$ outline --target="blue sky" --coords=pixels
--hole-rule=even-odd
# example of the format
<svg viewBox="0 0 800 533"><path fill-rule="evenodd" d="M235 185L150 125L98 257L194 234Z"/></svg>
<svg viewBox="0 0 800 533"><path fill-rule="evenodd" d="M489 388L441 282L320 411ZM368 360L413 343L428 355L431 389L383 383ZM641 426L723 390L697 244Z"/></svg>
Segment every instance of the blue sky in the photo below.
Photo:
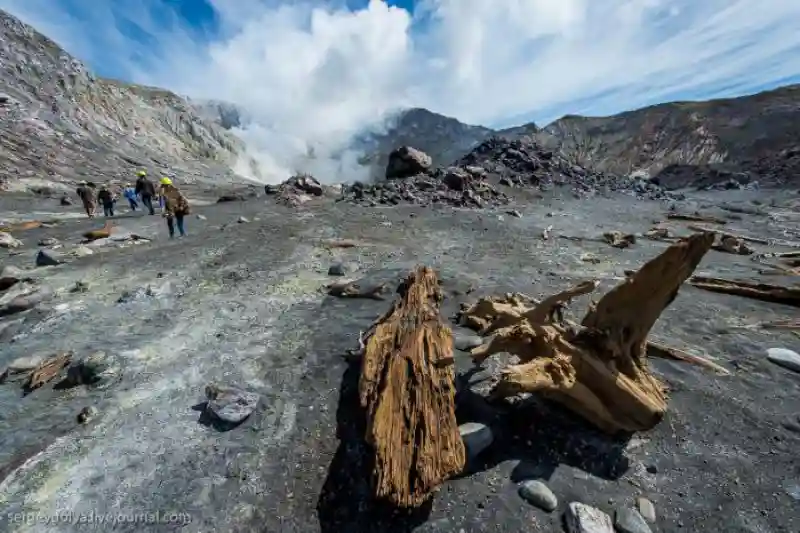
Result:
<svg viewBox="0 0 800 533"><path fill-rule="evenodd" d="M192 98L225 100L246 109L251 124L239 133L254 150L271 154L304 153L311 144L317 153L336 149L364 128L384 125L384 118L398 108L420 106L474 124L503 127L534 121L541 126L565 114L605 115L667 101L733 96L800 81L800 0L773 0L737 0L396 0L388 4L378 0L99 0L0 0L0 6L56 41L100 75L167 88Z"/></svg>

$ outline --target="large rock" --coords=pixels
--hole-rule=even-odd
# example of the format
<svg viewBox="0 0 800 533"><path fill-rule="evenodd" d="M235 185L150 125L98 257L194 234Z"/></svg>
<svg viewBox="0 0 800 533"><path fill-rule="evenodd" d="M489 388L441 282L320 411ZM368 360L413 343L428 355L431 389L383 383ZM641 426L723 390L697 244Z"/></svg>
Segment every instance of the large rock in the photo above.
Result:
<svg viewBox="0 0 800 533"><path fill-rule="evenodd" d="M206 386L205 393L207 399L206 412L222 422L233 424L238 424L244 420L253 413L257 406L260 396L256 393L248 392L235 387L221 386L214 384L210 384Z"/></svg>
<svg viewBox="0 0 800 533"><path fill-rule="evenodd" d="M409 146L403 146L390 153L385 175L387 179L400 179L426 172L432 165L432 158L425 153Z"/></svg>
<svg viewBox="0 0 800 533"><path fill-rule="evenodd" d="M6 232L0 232L0 248L4 248L9 249L18 248L24 244L10 234Z"/></svg>

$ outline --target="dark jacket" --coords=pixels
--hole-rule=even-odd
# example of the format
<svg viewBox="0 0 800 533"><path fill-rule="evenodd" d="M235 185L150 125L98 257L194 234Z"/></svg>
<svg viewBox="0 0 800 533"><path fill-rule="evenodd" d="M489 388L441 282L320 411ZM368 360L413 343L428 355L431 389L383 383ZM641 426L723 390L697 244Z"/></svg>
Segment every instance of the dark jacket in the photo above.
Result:
<svg viewBox="0 0 800 533"><path fill-rule="evenodd" d="M101 189L98 193L97 198L100 203L105 206L113 205L114 201L114 197L110 190L106 189Z"/></svg>
<svg viewBox="0 0 800 533"><path fill-rule="evenodd" d="M190 207L188 201L174 185L161 185L160 192L164 199L164 212L167 216L182 215L188 215L190 212Z"/></svg>
<svg viewBox="0 0 800 533"><path fill-rule="evenodd" d="M137 179L135 189L136 194L143 197L150 196L150 197L155 196L156 192L154 184L146 177L142 176Z"/></svg>
<svg viewBox="0 0 800 533"><path fill-rule="evenodd" d="M87 186L80 186L76 189L76 193L83 203L89 205L94 204L94 194L92 190Z"/></svg>

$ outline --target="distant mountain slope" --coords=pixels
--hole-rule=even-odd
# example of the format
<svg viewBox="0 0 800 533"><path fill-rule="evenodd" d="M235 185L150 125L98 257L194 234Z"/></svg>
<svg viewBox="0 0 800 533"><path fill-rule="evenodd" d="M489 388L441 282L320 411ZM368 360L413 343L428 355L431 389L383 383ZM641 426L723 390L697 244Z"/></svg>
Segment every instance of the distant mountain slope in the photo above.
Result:
<svg viewBox="0 0 800 533"><path fill-rule="evenodd" d="M770 181L800 181L800 164L793 163L795 151L800 145L800 85L793 85L744 97L696 102L677 102L657 105L608 117L566 116L548 125L536 135L537 140L551 148L558 148L568 157L582 165L618 173L643 170L655 175L670 165L688 165L698 167L698 172L708 173L708 165L729 172L750 172Z"/></svg>
<svg viewBox="0 0 800 533"><path fill-rule="evenodd" d="M383 177L389 153L399 146L408 145L424 151L431 156L435 165L448 165L464 155L483 141L495 134L494 130L480 126L467 125L454 118L447 117L419 107L399 112L389 123L385 131L379 134L368 134L355 141L353 148L364 152L363 163L370 166L375 177Z"/></svg>
<svg viewBox="0 0 800 533"><path fill-rule="evenodd" d="M79 61L68 54L52 41L9 14L0 11L0 166L0 187L9 190L52 185L60 182L67 186L79 179L128 179L139 168L147 168L154 173L167 172L189 180L227 181L237 179L230 168L237 165L243 174L257 175L258 169L255 164L240 157L244 152L244 146L236 137L200 115L185 99L165 90L128 84L95 76Z"/></svg>

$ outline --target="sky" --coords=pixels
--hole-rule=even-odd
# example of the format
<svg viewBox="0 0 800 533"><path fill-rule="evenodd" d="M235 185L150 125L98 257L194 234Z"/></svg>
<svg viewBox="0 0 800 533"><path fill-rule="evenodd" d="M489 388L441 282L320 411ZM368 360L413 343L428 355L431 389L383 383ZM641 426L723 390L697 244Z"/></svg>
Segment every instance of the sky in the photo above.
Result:
<svg viewBox="0 0 800 533"><path fill-rule="evenodd" d="M800 0L453 0L136 0L0 0L0 6L49 36L101 75L167 88L192 97L225 100L246 108L253 122L242 135L256 151L292 151L303 143L326 147L330 150L400 107L423 107L474 124L503 127L534 121L541 126L565 114L604 115L666 101L740 95L800 80Z"/></svg>

